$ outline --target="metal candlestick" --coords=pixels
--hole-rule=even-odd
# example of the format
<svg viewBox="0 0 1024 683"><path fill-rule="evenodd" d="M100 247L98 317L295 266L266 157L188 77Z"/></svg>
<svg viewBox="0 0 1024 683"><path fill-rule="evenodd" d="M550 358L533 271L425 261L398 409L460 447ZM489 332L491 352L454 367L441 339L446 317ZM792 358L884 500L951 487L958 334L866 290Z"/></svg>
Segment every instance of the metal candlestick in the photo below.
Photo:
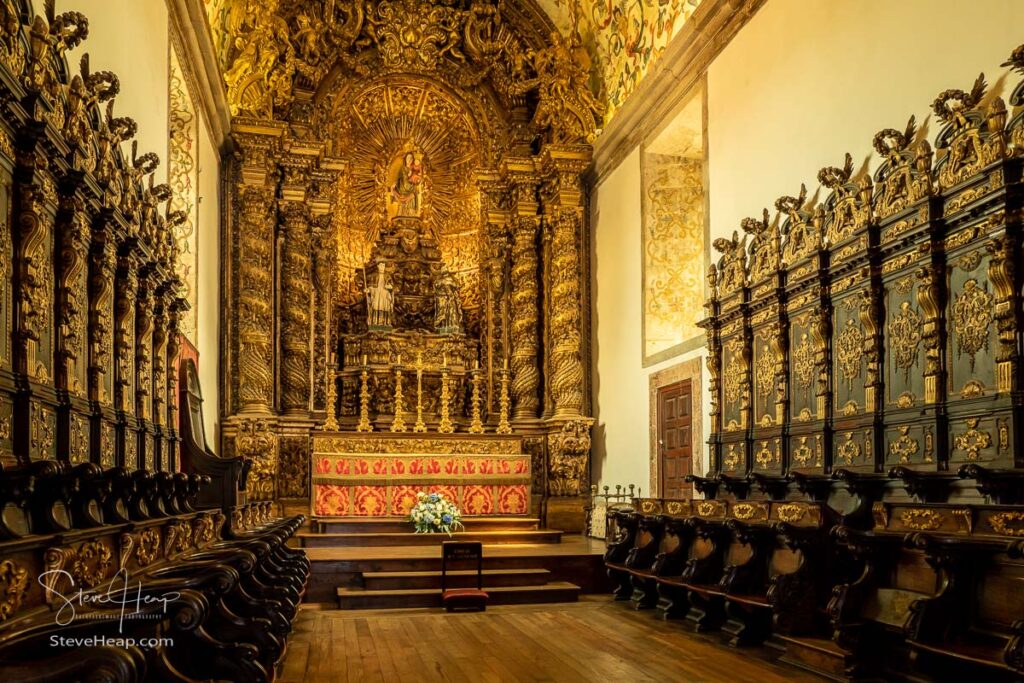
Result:
<svg viewBox="0 0 1024 683"><path fill-rule="evenodd" d="M324 423L321 430L328 431L336 431L340 428L337 421L336 408L336 378L333 366L328 373L328 381L326 401L327 401L327 415Z"/></svg>
<svg viewBox="0 0 1024 683"><path fill-rule="evenodd" d="M513 430L509 422L510 403L509 390L509 371L503 368L500 372L501 391L499 402L499 423L496 432L499 434L511 434Z"/></svg>
<svg viewBox="0 0 1024 683"><path fill-rule="evenodd" d="M402 372L400 366L395 368L394 416L390 431L394 433L405 433L407 430L403 415L404 411L403 403L402 380Z"/></svg>
<svg viewBox="0 0 1024 683"><path fill-rule="evenodd" d="M471 374L472 389L471 400L471 423L468 432L475 434L480 434L485 432L481 419L480 402L480 374L478 370L473 370Z"/></svg>
<svg viewBox="0 0 1024 683"><path fill-rule="evenodd" d="M442 367L442 374L440 404L440 421L437 429L438 433L447 434L455 432L450 419L450 397L449 374L447 367Z"/></svg>
<svg viewBox="0 0 1024 683"><path fill-rule="evenodd" d="M417 433L423 433L428 430L423 420L422 385L422 374L424 367L422 360L422 353L417 353L416 371L417 385L416 422L413 431Z"/></svg>
<svg viewBox="0 0 1024 683"><path fill-rule="evenodd" d="M361 369L360 379L361 383L360 396L360 418L356 428L356 432L373 432L373 427L369 417L369 403L368 372L365 366Z"/></svg>

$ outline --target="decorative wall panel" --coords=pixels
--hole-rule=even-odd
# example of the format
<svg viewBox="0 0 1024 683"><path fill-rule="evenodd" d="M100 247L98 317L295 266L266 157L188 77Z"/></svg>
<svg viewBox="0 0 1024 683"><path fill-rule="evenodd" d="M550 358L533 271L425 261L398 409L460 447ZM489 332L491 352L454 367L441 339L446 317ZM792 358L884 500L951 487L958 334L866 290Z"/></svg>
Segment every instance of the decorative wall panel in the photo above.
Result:
<svg viewBox="0 0 1024 683"><path fill-rule="evenodd" d="M170 212L180 212L179 219L173 223L178 252L178 270L181 281L181 296L190 305L181 315L181 333L194 342L198 339L197 323L200 303L197 296L198 242L196 231L198 223L198 149L199 121L193 99L180 64L178 41L172 40L169 65L169 85L170 89L168 182L174 194L168 204Z"/></svg>
<svg viewBox="0 0 1024 683"><path fill-rule="evenodd" d="M699 303L704 296L705 212L704 164L702 159L655 153L645 149L643 160L643 288L644 362L650 364L681 352L683 344L699 334L697 323L702 315ZM698 154L702 154L702 138L698 129Z"/></svg>

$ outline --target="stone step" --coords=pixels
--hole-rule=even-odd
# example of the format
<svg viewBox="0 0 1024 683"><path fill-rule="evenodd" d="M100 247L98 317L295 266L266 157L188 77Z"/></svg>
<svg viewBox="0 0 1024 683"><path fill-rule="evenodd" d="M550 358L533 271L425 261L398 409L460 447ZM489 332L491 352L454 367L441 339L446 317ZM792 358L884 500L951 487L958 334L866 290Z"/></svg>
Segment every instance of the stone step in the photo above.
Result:
<svg viewBox="0 0 1024 683"><path fill-rule="evenodd" d="M489 544L560 543L563 532L548 530L520 530L516 531L470 531L453 533L450 537L444 533L418 534L412 532L396 533L392 532L380 533L299 533L295 535L302 547L309 548L360 546L360 547L383 546L410 546L439 545L447 540L460 541L476 541Z"/></svg>
<svg viewBox="0 0 1024 683"><path fill-rule="evenodd" d="M441 592L435 589L374 590L337 588L338 609L373 609L442 607ZM515 586L486 588L489 595L488 605L533 604L560 602L576 602L581 589L574 584L566 582L556 582L537 586Z"/></svg>
<svg viewBox="0 0 1024 683"><path fill-rule="evenodd" d="M399 533L412 531L412 523L406 519L386 518L375 519L357 518L328 518L322 517L314 520L314 529L324 533ZM463 518L463 524L466 531L492 531L535 530L539 528L540 519L531 517L496 516L492 517L471 517Z"/></svg>
<svg viewBox="0 0 1024 683"><path fill-rule="evenodd" d="M363 572L365 590L426 589L440 590L441 585L441 571L401 571L397 572ZM551 572L541 568L528 568L524 569L490 569L481 572L484 588L499 587L544 585L551 579ZM475 570L447 571L447 587L452 588L475 588L477 584L477 575Z"/></svg>

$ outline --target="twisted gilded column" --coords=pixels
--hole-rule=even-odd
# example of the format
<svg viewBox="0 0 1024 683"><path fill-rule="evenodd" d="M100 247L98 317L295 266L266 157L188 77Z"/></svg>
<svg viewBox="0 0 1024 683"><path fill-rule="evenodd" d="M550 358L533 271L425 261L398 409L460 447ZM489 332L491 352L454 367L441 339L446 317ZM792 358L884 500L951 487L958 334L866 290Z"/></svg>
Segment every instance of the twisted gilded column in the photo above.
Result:
<svg viewBox="0 0 1024 683"><path fill-rule="evenodd" d="M540 371L538 365L539 342L538 325L539 320L538 301L538 258L536 248L536 241L540 220L539 216L519 216L514 220L511 277L512 292L511 349L511 364L512 376L511 387L515 419L527 419L536 417L539 410Z"/></svg>
<svg viewBox="0 0 1024 683"><path fill-rule="evenodd" d="M312 283L312 260L310 254L310 218L304 203L293 201L282 202L282 220L283 234L281 270L282 301L281 305L282 383L281 403L284 410L292 413L308 411L310 403L310 372Z"/></svg>
<svg viewBox="0 0 1024 683"><path fill-rule="evenodd" d="M581 209L559 209L550 217L551 265L550 333L551 337L551 353L550 357L551 375L549 389L554 410L554 417L575 417L581 415L583 404L584 371L582 357L582 320L581 309L579 232L581 221Z"/></svg>
<svg viewBox="0 0 1024 683"><path fill-rule="evenodd" d="M322 410L330 414L328 403L334 400L330 396L334 382L330 340L331 336L331 311L336 251L333 232L330 228L331 215L325 215L314 218L313 239L313 295L314 299L313 348L313 385L312 406L317 412Z"/></svg>
<svg viewBox="0 0 1024 683"><path fill-rule="evenodd" d="M274 215L276 211L273 188L262 186L242 186L238 193L239 218L237 228L237 261L238 267L237 309L237 329L238 349L236 358L239 408L245 412L270 412L273 400L273 386L274 382L272 348L274 287L272 274Z"/></svg>

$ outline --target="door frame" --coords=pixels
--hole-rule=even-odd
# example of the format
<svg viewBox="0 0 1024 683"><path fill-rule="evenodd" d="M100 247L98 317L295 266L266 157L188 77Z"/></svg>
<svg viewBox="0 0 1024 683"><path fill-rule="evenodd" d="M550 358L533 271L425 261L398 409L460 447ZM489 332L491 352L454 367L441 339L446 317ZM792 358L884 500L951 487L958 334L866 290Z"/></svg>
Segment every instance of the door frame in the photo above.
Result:
<svg viewBox="0 0 1024 683"><path fill-rule="evenodd" d="M691 405L692 473L699 476L705 472L708 458L707 447L703 440L704 416L703 356L698 356L651 374L649 378L649 491L656 496L662 496L660 469L660 451L658 443L658 390L687 379L691 380Z"/></svg>
<svg viewBox="0 0 1024 683"><path fill-rule="evenodd" d="M696 418L692 411L692 405L693 383L691 379L683 379L676 382L657 388L656 392L658 396L658 406L662 405L661 396L663 393L686 384L688 389L688 394L691 400L691 405L689 415L691 423L690 428L690 445L691 453L690 457L691 475L693 471L694 449L693 436L693 424ZM657 456L659 472L657 491L659 496L665 495L665 486L662 468L664 453L660 431L662 422L660 414L658 417L657 425L659 429L656 433L657 439Z"/></svg>

